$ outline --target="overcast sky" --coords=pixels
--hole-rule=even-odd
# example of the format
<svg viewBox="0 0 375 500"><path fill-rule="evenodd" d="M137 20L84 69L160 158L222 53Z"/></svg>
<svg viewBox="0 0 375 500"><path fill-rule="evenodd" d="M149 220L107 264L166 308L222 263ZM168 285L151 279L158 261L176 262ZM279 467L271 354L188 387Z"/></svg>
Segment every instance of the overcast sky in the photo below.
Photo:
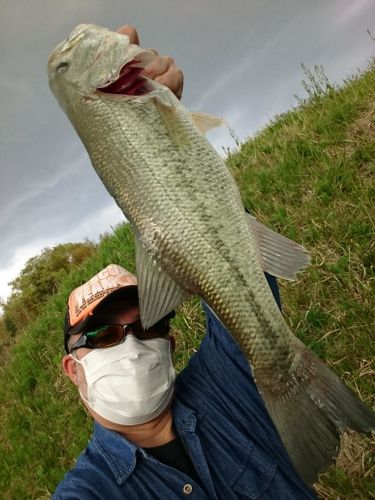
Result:
<svg viewBox="0 0 375 500"><path fill-rule="evenodd" d="M152 0L43 0L0 0L0 177L0 296L4 298L9 294L8 282L16 277L27 259L37 254L45 247L64 242L82 241L86 238L94 239L122 220L123 216L98 179L77 136L48 88L46 65L49 52L79 23L94 23L114 29L123 24L134 24L138 29L143 47L156 47L161 54L172 55L185 73L185 88L183 102L189 109L208 112L225 118L241 139L251 136L277 114L296 104L295 94L303 96L301 62L310 68L322 64L330 81L340 83L347 76L365 68L375 53L375 45L365 30L375 31L375 0ZM227 130L223 129L209 134L217 150L234 145Z"/></svg>

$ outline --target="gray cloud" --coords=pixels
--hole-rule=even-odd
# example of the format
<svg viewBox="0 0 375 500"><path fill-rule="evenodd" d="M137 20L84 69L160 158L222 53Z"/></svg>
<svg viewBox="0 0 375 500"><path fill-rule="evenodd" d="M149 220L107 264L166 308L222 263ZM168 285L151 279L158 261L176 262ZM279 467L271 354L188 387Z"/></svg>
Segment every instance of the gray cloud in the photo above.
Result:
<svg viewBox="0 0 375 500"><path fill-rule="evenodd" d="M230 3L225 0L156 1L137 0L104 2L99 0L33 1L20 0L16 3L3 2L0 23L1 70L0 79L0 229L3 237L0 243L0 280L7 280L11 272L18 272L22 262L44 246L66 241L79 241L88 236L94 238L121 219L122 215L96 176L76 135L48 88L46 65L49 52L80 22L94 22L114 29L125 22L135 24L140 32L142 45L157 48L161 54L171 54L185 71L184 103L188 108L212 113L224 117L241 138L251 135L276 114L286 110L295 103L294 94L303 94L300 82L304 76L300 67L301 61L307 65L322 64L331 80L340 81L358 67L364 68L367 60L374 52L374 44L365 32L367 28L374 30L375 10L373 0L334 0L330 1L286 0L281 3L276 0L236 0ZM234 144L226 130L219 130L209 135L218 150ZM0 281L0 296L8 293L4 283Z"/></svg>

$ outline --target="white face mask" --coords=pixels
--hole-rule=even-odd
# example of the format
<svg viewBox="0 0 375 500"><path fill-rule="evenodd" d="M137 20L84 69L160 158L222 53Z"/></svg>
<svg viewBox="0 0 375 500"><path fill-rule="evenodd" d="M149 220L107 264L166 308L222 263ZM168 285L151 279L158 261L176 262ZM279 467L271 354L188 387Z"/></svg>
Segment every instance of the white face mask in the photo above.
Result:
<svg viewBox="0 0 375 500"><path fill-rule="evenodd" d="M162 413L172 398L174 388L175 372L171 356L170 340L158 338L144 340L140 340L132 334L127 334L123 343L113 347L93 350L80 360L72 356L83 368L87 383L87 399L80 393L82 398L92 410L104 418L111 422L124 425L134 425L148 422Z"/></svg>

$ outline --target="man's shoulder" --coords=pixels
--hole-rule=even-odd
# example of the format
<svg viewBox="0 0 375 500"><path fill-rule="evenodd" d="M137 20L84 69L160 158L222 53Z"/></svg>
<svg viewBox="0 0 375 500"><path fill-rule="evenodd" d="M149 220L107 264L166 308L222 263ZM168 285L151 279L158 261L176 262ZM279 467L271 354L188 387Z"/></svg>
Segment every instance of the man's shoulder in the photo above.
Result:
<svg viewBox="0 0 375 500"><path fill-rule="evenodd" d="M89 466L92 461L88 458L87 449L81 453L77 459L74 466L68 471L58 485L52 497L54 500L67 499L80 499L84 498L90 500L98 497L95 491L92 491L92 484L95 483L95 475L94 468Z"/></svg>
<svg viewBox="0 0 375 500"><path fill-rule="evenodd" d="M116 484L123 481L131 472L135 466L137 447L122 436L116 432L105 428L98 423L94 423L94 431L92 437L85 450L79 455L73 468L65 474L64 478L59 484L55 492L54 498L58 499L67 498L83 498L90 500L96 498L103 498L102 493L104 491L115 493L116 489Z"/></svg>

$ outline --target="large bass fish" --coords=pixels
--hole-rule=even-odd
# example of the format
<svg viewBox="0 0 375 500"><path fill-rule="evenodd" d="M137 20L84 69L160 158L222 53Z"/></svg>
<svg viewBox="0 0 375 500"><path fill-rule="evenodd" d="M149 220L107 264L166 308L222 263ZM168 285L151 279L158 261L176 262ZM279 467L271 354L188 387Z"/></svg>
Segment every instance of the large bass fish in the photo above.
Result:
<svg viewBox="0 0 375 500"><path fill-rule="evenodd" d="M363 432L375 431L375 415L342 383L338 377L291 332L277 306L264 275L264 269L278 276L290 277L309 262L303 248L274 233L246 214L236 185L224 162L204 137L204 131L218 124L218 120L203 114L190 114L167 88L142 76L142 68L155 56L152 51L130 44L127 36L92 25L79 25L50 55L48 67L50 87L78 133L100 178L134 228L136 235L136 262L142 322L145 328L151 326L192 294L197 294L205 300L237 341L250 362L254 377L269 413L296 468L306 482L311 483L336 455L341 431L348 428Z"/></svg>

